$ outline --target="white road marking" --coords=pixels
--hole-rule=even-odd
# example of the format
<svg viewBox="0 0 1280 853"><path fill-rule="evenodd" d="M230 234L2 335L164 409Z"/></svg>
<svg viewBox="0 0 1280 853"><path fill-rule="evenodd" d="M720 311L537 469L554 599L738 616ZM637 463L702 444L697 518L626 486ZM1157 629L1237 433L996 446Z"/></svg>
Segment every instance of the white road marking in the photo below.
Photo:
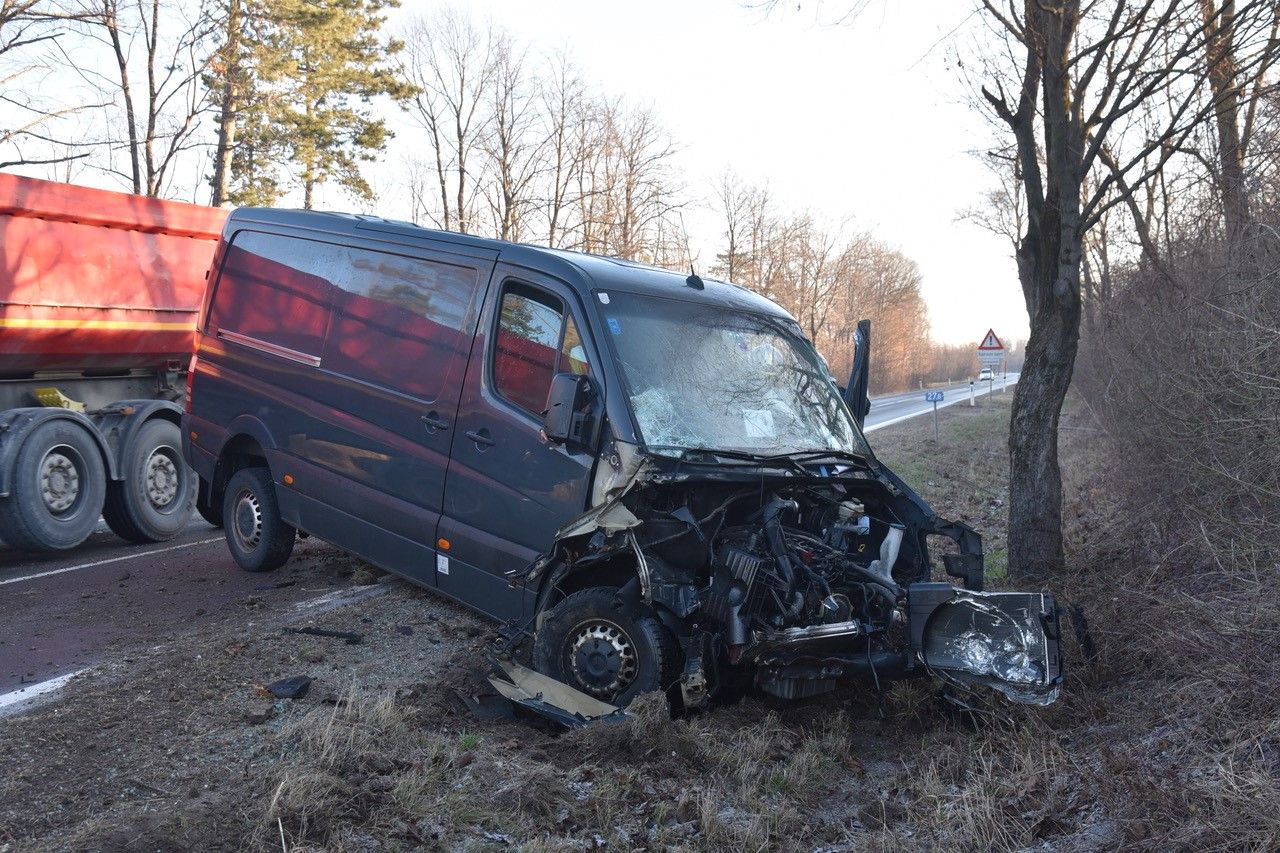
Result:
<svg viewBox="0 0 1280 853"><path fill-rule="evenodd" d="M5 580L0 580L0 585L6 585L81 570L132 559L224 541L222 536L146 551L141 551L84 564L57 569Z"/></svg>
<svg viewBox="0 0 1280 853"><path fill-rule="evenodd" d="M863 432L865 433L873 431L933 412L932 406L919 411L888 420L871 426L864 427ZM938 410L967 401L967 395L956 397L950 400L945 400L937 405ZM981 396L992 393L991 389L979 391L975 390L975 396ZM1006 387L1011 387L1016 382L1010 381ZM999 389L994 392L999 394Z"/></svg>
<svg viewBox="0 0 1280 853"><path fill-rule="evenodd" d="M34 684L0 695L0 712L9 707L19 705L59 689L76 677L89 671L89 668L85 668Z"/></svg>

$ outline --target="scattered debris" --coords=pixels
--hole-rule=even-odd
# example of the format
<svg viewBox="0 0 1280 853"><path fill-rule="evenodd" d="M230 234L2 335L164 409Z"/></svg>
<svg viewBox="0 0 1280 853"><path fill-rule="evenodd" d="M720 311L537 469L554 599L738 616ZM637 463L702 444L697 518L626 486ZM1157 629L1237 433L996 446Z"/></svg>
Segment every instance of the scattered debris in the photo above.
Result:
<svg viewBox="0 0 1280 853"><path fill-rule="evenodd" d="M526 709L543 718L568 728L578 728L597 722L616 722L629 718L625 710L590 696L554 679L510 661L498 661L497 665L506 675L505 679L495 674L488 679L497 691L517 706Z"/></svg>
<svg viewBox="0 0 1280 853"><path fill-rule="evenodd" d="M328 630L308 626L303 628L296 628L288 627L284 629L285 633L324 637L344 640L349 645L357 645L361 643L364 635L354 632Z"/></svg>
<svg viewBox="0 0 1280 853"><path fill-rule="evenodd" d="M306 697L313 680L310 676L295 676L279 680L257 688L260 693L282 699L301 699Z"/></svg>

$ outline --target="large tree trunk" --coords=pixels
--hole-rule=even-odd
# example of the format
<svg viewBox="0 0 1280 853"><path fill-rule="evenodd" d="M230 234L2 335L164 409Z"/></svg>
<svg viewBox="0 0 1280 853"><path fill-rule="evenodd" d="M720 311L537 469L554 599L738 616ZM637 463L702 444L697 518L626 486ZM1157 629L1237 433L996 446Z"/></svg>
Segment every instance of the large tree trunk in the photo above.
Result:
<svg viewBox="0 0 1280 853"><path fill-rule="evenodd" d="M1027 25L1042 54L1027 68L1038 75L1042 90L1044 139L1042 192L1031 111L1021 108L1014 126L1025 175L1028 215L1027 232L1018 248L1018 269L1031 326L1025 363L1015 391L1010 427L1009 576L1046 577L1059 575L1065 567L1062 527L1062 493L1057 436L1060 411L1071 380L1079 339L1081 311L1080 285L1083 232L1081 214L1084 138L1072 83L1069 50L1078 16L1077 2L1051 7L1027 0Z"/></svg>
<svg viewBox="0 0 1280 853"><path fill-rule="evenodd" d="M1065 559L1062 526L1062 486L1058 458L1058 428L1060 411L1070 383L1079 340L1080 311L1079 284L1079 255L1064 245L1062 262L1039 271L1039 279L1029 283L1038 293L1049 295L1050 303L1032 317L1030 337L1025 350L1025 362L1014 393L1009 436L1010 466L1009 544L1008 564L1011 576L1038 578L1053 576L1063 570Z"/></svg>

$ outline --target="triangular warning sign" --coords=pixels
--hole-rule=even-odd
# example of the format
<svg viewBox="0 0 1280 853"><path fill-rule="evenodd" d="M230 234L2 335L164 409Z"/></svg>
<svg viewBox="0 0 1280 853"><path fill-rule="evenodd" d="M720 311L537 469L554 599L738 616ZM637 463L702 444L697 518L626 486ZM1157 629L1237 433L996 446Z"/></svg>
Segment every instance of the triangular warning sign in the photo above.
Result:
<svg viewBox="0 0 1280 853"><path fill-rule="evenodd" d="M995 333L993 329L989 329L978 348L980 350L1003 350L1004 346Z"/></svg>

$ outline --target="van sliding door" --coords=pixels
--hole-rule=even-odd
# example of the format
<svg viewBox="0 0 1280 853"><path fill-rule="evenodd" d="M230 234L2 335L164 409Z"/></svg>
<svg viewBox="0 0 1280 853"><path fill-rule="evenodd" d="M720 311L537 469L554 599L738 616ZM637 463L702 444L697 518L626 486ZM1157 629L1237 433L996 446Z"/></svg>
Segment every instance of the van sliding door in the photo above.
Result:
<svg viewBox="0 0 1280 853"><path fill-rule="evenodd" d="M319 417L323 423L309 435L293 437L300 455L324 471L327 485L311 509L325 528L314 532L379 564L429 586L435 583L434 547L458 396L483 294L493 261L424 247L371 245L333 246L331 317L320 361Z"/></svg>

